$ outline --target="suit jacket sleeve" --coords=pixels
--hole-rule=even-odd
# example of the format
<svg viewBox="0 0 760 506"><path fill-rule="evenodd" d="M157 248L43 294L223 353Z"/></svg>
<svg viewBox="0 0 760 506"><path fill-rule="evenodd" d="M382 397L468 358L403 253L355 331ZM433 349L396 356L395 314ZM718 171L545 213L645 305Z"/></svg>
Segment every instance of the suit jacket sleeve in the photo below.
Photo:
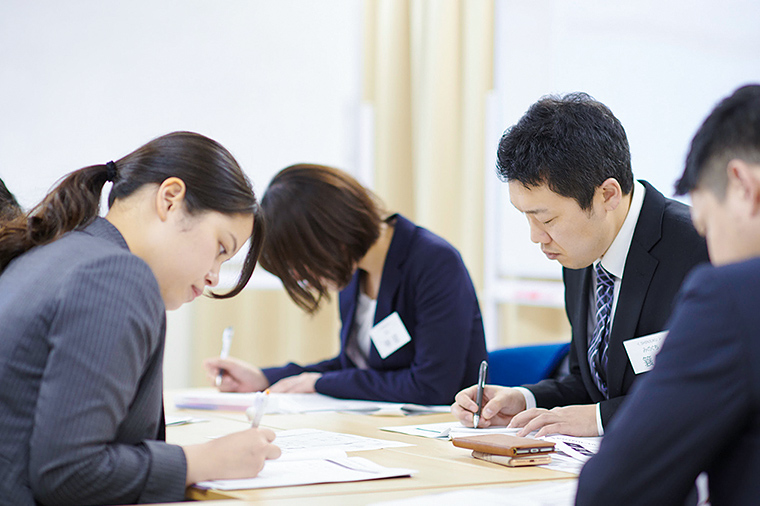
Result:
<svg viewBox="0 0 760 506"><path fill-rule="evenodd" d="M292 362L280 367L263 368L262 371L269 381L270 385L275 383L283 378L300 374L304 372L317 372L322 373L342 369L341 361L339 356L327 360L306 366L302 366Z"/></svg>
<svg viewBox="0 0 760 506"><path fill-rule="evenodd" d="M161 393L160 363L150 385L144 375L148 365L157 357L162 359L164 307L153 275L142 261L132 255L121 255L87 263L72 274L72 279L58 295L57 311L52 317L48 346L50 350L39 394L34 427L30 443L30 484L37 500L49 504L103 504L176 501L184 497L186 466L184 453L180 447L153 440L158 430ZM152 401L144 413L131 412L137 391L143 388L153 388ZM136 424L131 434L128 420Z"/></svg>
<svg viewBox="0 0 760 506"><path fill-rule="evenodd" d="M636 384L619 414L611 423L598 454L588 462L580 475L577 504L681 504L698 474L723 452L747 413L751 388L748 384L752 368L742 336L755 336L757 331L736 309L742 305L734 287L742 281L727 279L714 269L705 266L697 270L686 283L673 317L670 333L657 357L655 368Z"/></svg>
<svg viewBox="0 0 760 506"><path fill-rule="evenodd" d="M413 358L409 367L392 370L358 369L350 368L325 373L316 383L317 392L338 397L429 404L450 404L455 394L461 387L473 334L482 337L482 320L473 316L479 313L475 293L468 273L458 253L452 248L441 248L429 253L410 256L401 284L411 308L399 311L412 340L404 346L414 346ZM473 331L474 325L480 325L481 332Z"/></svg>

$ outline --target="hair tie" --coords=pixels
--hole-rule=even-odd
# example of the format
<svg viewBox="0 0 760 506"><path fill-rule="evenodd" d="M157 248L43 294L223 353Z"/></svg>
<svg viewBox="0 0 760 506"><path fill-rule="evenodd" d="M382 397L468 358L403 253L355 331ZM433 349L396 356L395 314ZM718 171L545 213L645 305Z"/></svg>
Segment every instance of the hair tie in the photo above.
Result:
<svg viewBox="0 0 760 506"><path fill-rule="evenodd" d="M117 176L117 168L114 162L110 161L106 163L107 171L107 181L111 181L112 182L116 180Z"/></svg>

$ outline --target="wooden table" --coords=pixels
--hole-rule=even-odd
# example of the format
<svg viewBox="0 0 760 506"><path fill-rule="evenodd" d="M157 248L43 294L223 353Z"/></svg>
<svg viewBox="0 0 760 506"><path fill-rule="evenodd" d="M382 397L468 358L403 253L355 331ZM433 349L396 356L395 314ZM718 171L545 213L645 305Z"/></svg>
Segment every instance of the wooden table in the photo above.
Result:
<svg viewBox="0 0 760 506"><path fill-rule="evenodd" d="M380 427L444 422L455 420L451 414L442 414L401 417L374 416L350 413L319 412L303 414L268 415L263 418L261 425L275 430L312 428L409 443L413 446L356 452L348 454L363 457L383 466L411 468L419 471L412 477L262 489L229 491L190 489L189 498L196 500L236 499L257 504L268 504L284 506L303 504L307 498L310 505L365 504L425 494L439 493L463 488L496 487L544 480L575 479L575 475L536 467L510 468L472 458L469 450L454 447L450 442L384 431ZM167 404L167 414L191 415L211 420L206 423L167 427L167 441L176 444L190 444L206 442L209 438L245 429L249 425L243 413L218 411L178 410Z"/></svg>

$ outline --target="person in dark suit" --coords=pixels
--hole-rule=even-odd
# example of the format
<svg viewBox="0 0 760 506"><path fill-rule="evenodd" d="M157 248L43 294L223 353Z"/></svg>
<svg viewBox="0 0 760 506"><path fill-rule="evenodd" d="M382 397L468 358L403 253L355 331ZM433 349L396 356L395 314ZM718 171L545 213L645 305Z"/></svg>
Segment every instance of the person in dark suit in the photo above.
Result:
<svg viewBox="0 0 760 506"><path fill-rule="evenodd" d="M376 197L346 173L330 167L304 164L287 167L274 177L261 202L268 220L268 236L260 261L263 267L280 278L292 299L305 310L313 313L332 288L340 290L341 348L338 357L307 366L293 364L261 370L240 360L206 359L206 367L212 379L222 370L226 372L220 389L228 391L253 391L268 388L273 392L318 392L336 397L425 404L448 404L459 389L477 380L479 363L486 358L483 324L475 290L458 250L441 238L396 213L386 217Z"/></svg>
<svg viewBox="0 0 760 506"><path fill-rule="evenodd" d="M0 225L0 477L0 503L24 506L40 504L116 504L181 501L189 484L212 479L255 477L266 459L280 456L271 430L253 428L206 443L182 447L165 443L162 393L166 309L176 309L217 283L220 266L251 237L252 246L236 287L216 297L227 298L241 291L250 277L263 239L263 221L250 183L230 153L213 140L191 132L175 132L153 140L118 160L73 171L28 214ZM106 217L99 217L100 195L105 182L113 182Z"/></svg>
<svg viewBox="0 0 760 506"><path fill-rule="evenodd" d="M602 442L599 453L587 462L580 475L576 503L580 505L614 504L619 505L680 504L699 473L707 471L710 503L715 506L756 504L760 495L760 367L760 338L760 183L760 85L750 85L737 90L712 111L693 138L683 174L677 184L677 194L691 193L695 228L705 235L712 265L699 267L689 275L678 298L670 325L670 332L658 356L653 372L636 384Z"/></svg>
<svg viewBox="0 0 760 506"><path fill-rule="evenodd" d="M647 367L634 369L624 343L644 336L656 343L666 329L674 298L685 276L694 266L707 260L706 246L691 224L688 206L666 198L646 181L634 181L627 138L623 127L608 108L582 92L559 97L545 97L534 104L520 120L501 137L498 153L499 176L508 182L511 202L528 219L532 241L538 243L546 257L562 263L566 311L573 330L569 355L569 376L514 388L487 385L480 426L505 425L522 428L522 436L536 429L539 435L561 433L579 436L601 436L638 376L643 374ZM471 387L459 393L451 410L464 424L473 425L476 387Z"/></svg>

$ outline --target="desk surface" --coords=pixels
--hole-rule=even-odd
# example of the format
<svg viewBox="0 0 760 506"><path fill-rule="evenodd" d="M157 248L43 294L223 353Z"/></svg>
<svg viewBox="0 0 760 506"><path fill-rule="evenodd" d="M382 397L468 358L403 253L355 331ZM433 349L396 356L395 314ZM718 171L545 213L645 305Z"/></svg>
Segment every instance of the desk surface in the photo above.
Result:
<svg viewBox="0 0 760 506"><path fill-rule="evenodd" d="M543 480L574 479L572 474L540 468L511 468L471 458L469 450L455 447L449 442L378 430L379 427L454 421L452 415L444 414L398 417L373 416L347 413L321 412L315 413L265 416L261 425L276 430L303 428L312 428L409 443L414 446L355 452L349 454L363 457L387 467L404 467L419 470L413 477L342 483L309 485L262 489L229 491L190 489L189 498L199 500L237 499L259 504L288 505L302 504L307 497L310 504L334 504L338 501L353 504L367 504L379 501L405 498L414 495L438 493L462 488L502 486ZM167 441L176 444L192 444L206 442L209 438L245 429L249 425L243 413L215 411L178 410L167 404L167 414L187 414L211 420L210 422L167 427Z"/></svg>

